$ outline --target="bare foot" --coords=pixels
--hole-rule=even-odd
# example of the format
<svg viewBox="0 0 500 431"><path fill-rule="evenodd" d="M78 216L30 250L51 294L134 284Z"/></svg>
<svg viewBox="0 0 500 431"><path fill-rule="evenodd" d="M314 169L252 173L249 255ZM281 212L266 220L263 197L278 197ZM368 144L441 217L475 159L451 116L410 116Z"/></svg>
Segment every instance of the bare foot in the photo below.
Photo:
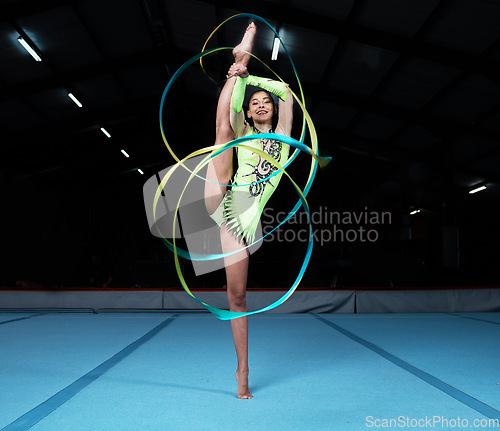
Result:
<svg viewBox="0 0 500 431"><path fill-rule="evenodd" d="M248 386L248 369L246 372L237 370L235 374L235 377L238 383L237 398L242 399L250 399L254 396L250 394Z"/></svg>
<svg viewBox="0 0 500 431"><path fill-rule="evenodd" d="M235 59L235 63L240 64L247 66L249 62L251 57L250 53L252 52L256 33L256 25L252 22L247 28L245 33L240 44L235 47L232 52Z"/></svg>

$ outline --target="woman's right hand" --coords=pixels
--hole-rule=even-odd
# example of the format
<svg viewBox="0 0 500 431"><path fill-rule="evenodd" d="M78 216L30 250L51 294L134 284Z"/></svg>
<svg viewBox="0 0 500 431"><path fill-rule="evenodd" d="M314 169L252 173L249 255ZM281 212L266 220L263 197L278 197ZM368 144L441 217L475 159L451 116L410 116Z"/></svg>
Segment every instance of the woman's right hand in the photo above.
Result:
<svg viewBox="0 0 500 431"><path fill-rule="evenodd" d="M244 78L248 77L249 74L246 66L239 64L233 63L230 67L226 76L228 78L235 76L240 76L238 77Z"/></svg>

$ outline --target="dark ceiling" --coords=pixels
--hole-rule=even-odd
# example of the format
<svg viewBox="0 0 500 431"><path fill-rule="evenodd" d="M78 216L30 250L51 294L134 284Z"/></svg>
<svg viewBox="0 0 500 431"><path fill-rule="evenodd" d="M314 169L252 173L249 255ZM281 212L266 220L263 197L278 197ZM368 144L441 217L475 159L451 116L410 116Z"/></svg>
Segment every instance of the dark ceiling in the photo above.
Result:
<svg viewBox="0 0 500 431"><path fill-rule="evenodd" d="M143 217L141 189L145 180L173 162L162 142L158 125L158 111L161 94L172 74L188 59L199 52L211 31L226 18L241 12L260 15L278 30L296 65L303 86L308 109L317 128L321 153L333 156L333 163L319 174L310 196L313 204L347 211L366 206L394 212L393 224L404 227L413 223L408 217L409 211L418 207L429 225L459 227L465 260L479 268L475 255L499 257L500 175L500 0L327 0L315 1L289 0L238 2L231 0L76 0L1 0L0 7L0 137L0 184L10 225L17 231L30 231L33 236L50 216L38 216L50 206L67 215L63 222L84 237L97 235L91 221L100 226L101 237L107 222L95 220L96 205L116 218L131 201ZM181 76L167 105L166 134L179 156L213 143L216 100L220 84L231 59L229 50L206 58L208 79L195 64ZM270 62L273 33L259 22L255 52L297 90L291 68L282 50L277 61ZM219 31L208 47L234 46L241 37L249 19L233 20ZM16 40L21 36L37 47L43 61L37 63ZM80 109L66 96L71 91L84 105ZM469 189L484 184L487 189L470 196ZM249 67L261 74L265 70L254 62ZM108 139L100 130L102 126L112 135Z"/></svg>

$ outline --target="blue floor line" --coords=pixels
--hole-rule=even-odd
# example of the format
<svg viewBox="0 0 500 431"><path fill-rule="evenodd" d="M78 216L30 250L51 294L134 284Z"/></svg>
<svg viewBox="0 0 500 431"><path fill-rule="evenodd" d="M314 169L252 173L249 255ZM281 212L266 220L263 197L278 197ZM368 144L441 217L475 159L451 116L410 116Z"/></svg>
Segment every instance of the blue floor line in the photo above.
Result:
<svg viewBox="0 0 500 431"><path fill-rule="evenodd" d="M3 431L23 431L27 430L66 402L83 389L101 376L124 359L138 348L156 335L180 315L176 314L171 316L134 342L130 344L112 357L89 372L36 407L26 413L13 422L1 430Z"/></svg>
<svg viewBox="0 0 500 431"><path fill-rule="evenodd" d="M364 346L403 369L436 388L487 417L492 419L496 419L500 420L500 412L494 408L449 385L435 377L417 368L405 361L395 356L376 345L348 331L328 320L312 313L312 316L346 336L352 340Z"/></svg>
<svg viewBox="0 0 500 431"><path fill-rule="evenodd" d="M49 313L38 313L33 315L22 317L0 322L0 325L13 322L19 321L36 317L48 314Z"/></svg>
<svg viewBox="0 0 500 431"><path fill-rule="evenodd" d="M468 319L482 322L496 325L500 325L500 322L498 322L490 321L470 316L466 316L452 313L450 313L451 315L456 317Z"/></svg>

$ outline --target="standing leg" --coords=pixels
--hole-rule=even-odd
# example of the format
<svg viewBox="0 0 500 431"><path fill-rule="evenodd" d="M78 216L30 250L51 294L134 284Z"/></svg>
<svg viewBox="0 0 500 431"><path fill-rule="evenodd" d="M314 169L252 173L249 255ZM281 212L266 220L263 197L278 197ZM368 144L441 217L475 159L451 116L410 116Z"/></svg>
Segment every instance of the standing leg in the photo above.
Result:
<svg viewBox="0 0 500 431"><path fill-rule="evenodd" d="M246 312L246 287L248 271L248 249L245 249L225 258L225 266L227 282L227 292L230 310L238 312ZM249 366L248 361L248 319L246 316L231 320L231 327L237 358L237 369L235 375L238 384L237 397L241 399L249 399L253 397L250 393L248 385ZM256 26L252 22L247 29L240 44L232 51L235 58L235 63L246 67L251 57L249 53L253 51L254 40L256 32ZM228 231L224 223L221 227L221 241L223 253L233 252L242 248L242 244Z"/></svg>
<svg viewBox="0 0 500 431"><path fill-rule="evenodd" d="M216 210L222 199L233 173L232 165L233 149L229 148L221 153L208 163L207 177L209 181L205 181L205 204L210 215ZM248 252L246 248L224 259L227 281L228 299L231 311L246 312L246 286L248 270ZM249 372L248 359L248 321L247 316L231 320L231 328L237 356L237 369L235 374L238 384L237 397L243 399L252 398L248 386L248 376ZM230 112L232 91L237 77L232 77L227 80L219 97L216 122L216 140L215 145L223 145L234 139L234 132L231 126ZM255 23L250 23L241 42L233 51L236 63L241 64L246 67L251 57L246 51L252 52L256 29ZM243 247L227 229L226 224L221 225L221 242L223 253L234 252Z"/></svg>
<svg viewBox="0 0 500 431"><path fill-rule="evenodd" d="M228 299L231 311L242 312L247 312L246 301L246 288L248 269L248 250L245 249L225 258L225 265L227 281L227 291ZM248 319L246 316L231 320L231 328L237 356L237 369L235 375L238 384L237 397L243 399L248 399L254 397L249 393L248 382L249 367L248 362ZM224 253L232 252L242 248L242 244L229 232L225 224L221 226L221 238L222 248Z"/></svg>

